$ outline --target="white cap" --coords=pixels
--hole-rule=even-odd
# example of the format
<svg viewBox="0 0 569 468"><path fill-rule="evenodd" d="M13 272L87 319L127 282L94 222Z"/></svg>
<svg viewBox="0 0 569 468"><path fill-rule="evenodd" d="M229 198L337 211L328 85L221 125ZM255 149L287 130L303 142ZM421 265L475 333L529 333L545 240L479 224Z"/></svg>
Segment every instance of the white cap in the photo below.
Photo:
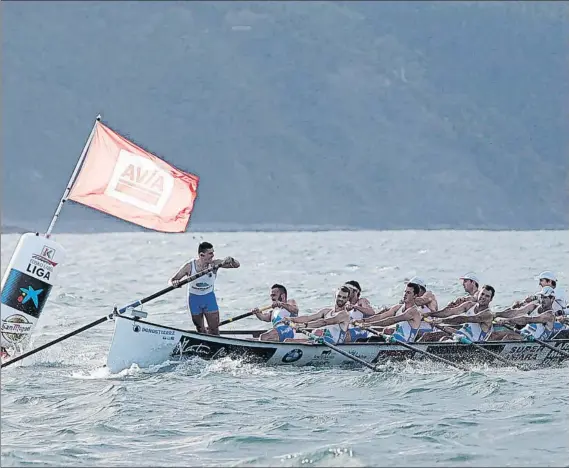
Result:
<svg viewBox="0 0 569 468"><path fill-rule="evenodd" d="M474 272L469 272L467 273L459 278L459 279L464 280L471 280L477 283L481 283L480 282L477 276Z"/></svg>
<svg viewBox="0 0 569 468"><path fill-rule="evenodd" d="M542 272L541 272L537 278L535 278L539 280L544 279L552 281L557 281L557 277L556 276L552 271L547 270Z"/></svg>
<svg viewBox="0 0 569 468"><path fill-rule="evenodd" d="M424 280L419 277L415 276L409 280L407 284L412 283L424 288L425 290L426 288L426 284Z"/></svg>
<svg viewBox="0 0 569 468"><path fill-rule="evenodd" d="M538 295L548 297L555 297L555 289L549 286L545 286L541 291L536 294Z"/></svg>

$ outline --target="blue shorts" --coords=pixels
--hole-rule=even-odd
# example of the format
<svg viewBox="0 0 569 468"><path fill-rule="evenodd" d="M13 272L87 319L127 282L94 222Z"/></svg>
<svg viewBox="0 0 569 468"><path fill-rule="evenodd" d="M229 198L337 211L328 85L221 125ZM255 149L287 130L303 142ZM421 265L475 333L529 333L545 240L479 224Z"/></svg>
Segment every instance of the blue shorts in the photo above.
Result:
<svg viewBox="0 0 569 468"><path fill-rule="evenodd" d="M203 313L213 312L217 312L219 310L214 291L203 295L189 294L188 301L189 308L192 315L199 315Z"/></svg>
<svg viewBox="0 0 569 468"><path fill-rule="evenodd" d="M348 328L348 332L350 336L350 341L352 342L356 342L356 340L361 339L365 339L369 338L369 334L366 330L362 330L362 329L358 327Z"/></svg>
<svg viewBox="0 0 569 468"><path fill-rule="evenodd" d="M277 332L279 337L279 341L283 341L288 338L294 338L294 331L292 327L288 325L278 325L275 329Z"/></svg>

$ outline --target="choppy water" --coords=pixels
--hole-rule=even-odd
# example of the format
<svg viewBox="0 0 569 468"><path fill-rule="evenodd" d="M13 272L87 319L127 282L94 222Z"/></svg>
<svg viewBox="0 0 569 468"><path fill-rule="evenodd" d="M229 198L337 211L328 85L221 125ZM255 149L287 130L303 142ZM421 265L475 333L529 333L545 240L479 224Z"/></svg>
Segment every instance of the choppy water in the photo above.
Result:
<svg viewBox="0 0 569 468"><path fill-rule="evenodd" d="M569 367L522 372L513 368L484 368L481 373L466 373L437 364L403 363L377 375L365 370L266 368L229 360L207 363L199 360L149 369L134 368L112 376L103 367L112 332L112 324L108 322L1 371L1 466L511 466L569 466ZM55 235L68 251L68 258L34 334L34 347L107 314L115 303L120 306L164 288L168 278L203 239L214 243L218 257L233 255L243 263L241 269L221 272L216 287L223 319L267 303L268 287L276 281L285 284L304 312L329 304L335 288L346 280L357 279L375 305L394 303L401 295L404 280L419 273L444 303L463 290L457 278L470 269L498 289L494 306L504 306L537 288L534 277L543 269L557 270L561 286L568 283L569 239L568 232L403 232L256 233ZM182 290L177 290L144 306L151 319L160 323L190 327ZM2 235L2 274L18 240L18 235ZM264 323L251 318L232 324L231 328L263 328Z"/></svg>

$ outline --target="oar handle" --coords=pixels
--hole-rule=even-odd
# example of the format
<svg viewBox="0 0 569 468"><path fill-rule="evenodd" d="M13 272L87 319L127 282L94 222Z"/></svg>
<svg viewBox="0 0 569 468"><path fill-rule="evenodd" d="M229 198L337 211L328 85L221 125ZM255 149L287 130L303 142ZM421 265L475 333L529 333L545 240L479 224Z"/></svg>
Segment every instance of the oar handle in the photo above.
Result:
<svg viewBox="0 0 569 468"><path fill-rule="evenodd" d="M251 316L255 314L256 313L251 311L246 313L245 313L225 320L219 323L219 326L225 325L232 322ZM268 305L270 306L264 306L258 310L262 312L267 310L272 309L272 305Z"/></svg>

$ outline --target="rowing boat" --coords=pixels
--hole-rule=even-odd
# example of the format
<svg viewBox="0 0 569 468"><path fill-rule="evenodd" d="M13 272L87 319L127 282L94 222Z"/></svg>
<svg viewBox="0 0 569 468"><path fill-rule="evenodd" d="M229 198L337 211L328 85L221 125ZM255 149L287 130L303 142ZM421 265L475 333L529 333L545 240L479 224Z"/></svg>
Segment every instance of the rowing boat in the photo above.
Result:
<svg viewBox="0 0 569 468"><path fill-rule="evenodd" d="M107 358L107 367L113 373L117 373L135 364L142 368L158 365L168 361L184 360L193 357L212 360L228 357L269 365L316 366L352 366L357 365L354 361L320 344L292 342L263 342L253 338L244 338L228 335L212 336L153 323L135 316L119 314L115 316L115 327ZM497 341L481 343L482 347L512 361L546 367L558 364L568 358L535 342L524 341ZM336 345L353 356L374 364L384 364L390 361L419 360L425 359L423 354L393 343L373 341ZM424 343L416 342L414 347L454 362L493 363L498 361L490 354L467 344L448 342L434 342ZM547 342L560 350L569 351L569 337L565 336ZM235 332L236 336L244 332Z"/></svg>

